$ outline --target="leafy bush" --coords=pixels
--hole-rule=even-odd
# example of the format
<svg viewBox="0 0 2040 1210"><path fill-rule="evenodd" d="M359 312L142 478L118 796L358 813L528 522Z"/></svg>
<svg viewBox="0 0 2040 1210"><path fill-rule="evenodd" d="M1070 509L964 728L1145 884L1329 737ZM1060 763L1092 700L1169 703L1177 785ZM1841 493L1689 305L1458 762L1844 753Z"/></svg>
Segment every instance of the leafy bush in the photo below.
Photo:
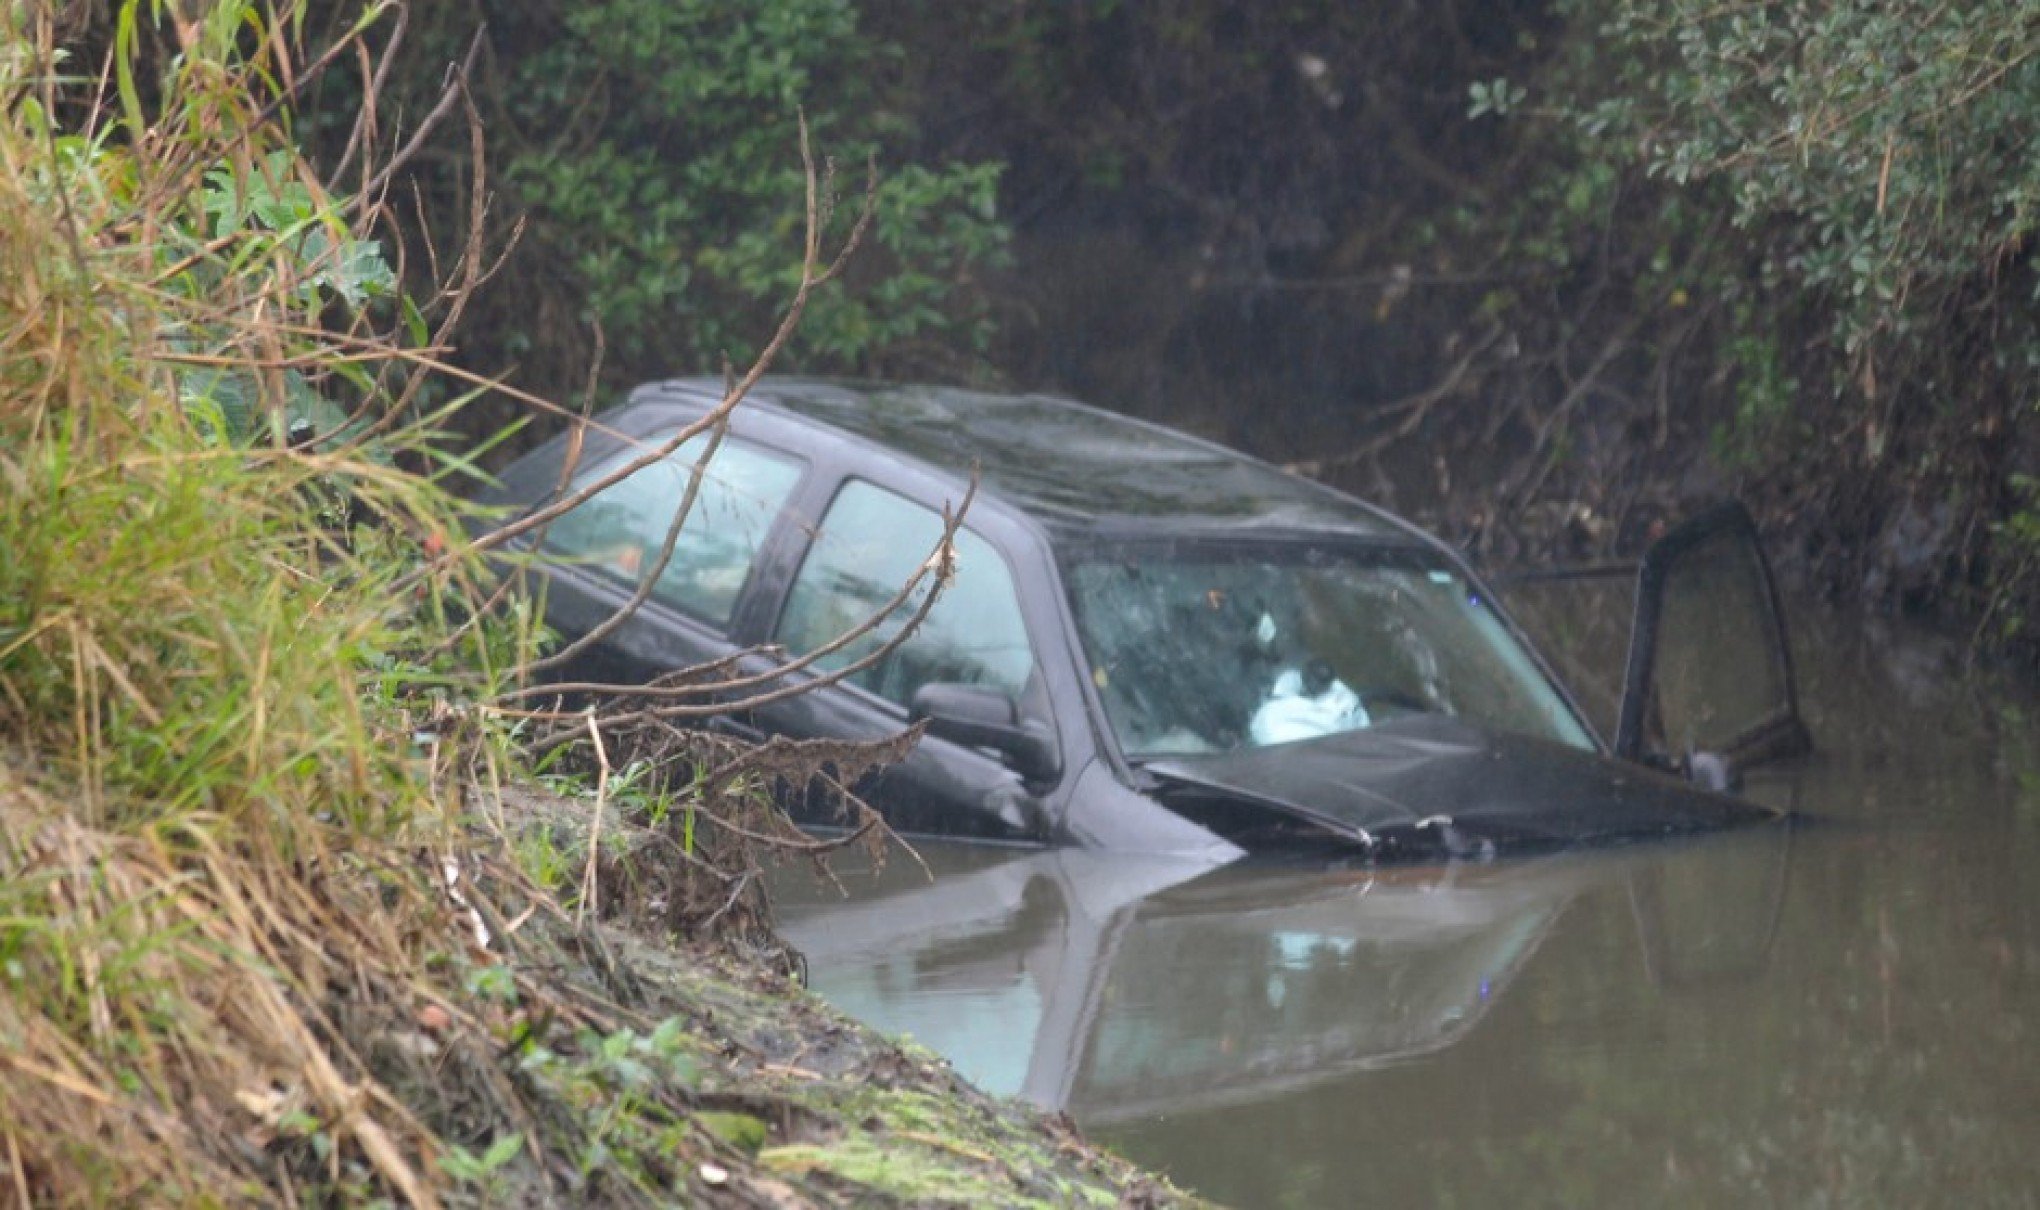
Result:
<svg viewBox="0 0 2040 1210"><path fill-rule="evenodd" d="M2040 162L2032 154L2032 132L2040 118L2040 10L2027 0L2000 0L1957 7L1917 0L1762 6L1706 6L1679 0L1572 0L1566 7L1576 24L1597 27L1595 78L1568 98L1603 154L1626 147L1648 174L1679 184L1705 185L1738 228L1760 239L1759 280L1773 289L1816 296L1832 316L1832 340L1847 374L1834 385L1875 401L1878 362L1902 369L1931 354L1960 307L1977 304L2017 307L2032 301L2036 280L2025 246L2040 222ZM2029 327L1992 344L1995 369L2027 375L2040 368L2040 334Z"/></svg>
<svg viewBox="0 0 2040 1210"><path fill-rule="evenodd" d="M1735 231L1716 258L1724 285L1749 301L1731 312L1730 356L1795 333L1802 342L1771 357L1735 357L1744 399L1796 387L1797 430L1761 429L1742 414L1735 423L1767 445L1772 478L1802 476L1805 459L1818 458L1833 472L1803 479L1800 504L1867 526L1869 578L1902 595L1931 598L1947 583L1979 604L2035 591L2029 561L1995 519L2016 508L2017 429L2033 424L2040 397L2040 265L2029 249L2040 223L2040 161L2032 155L2032 132L2040 123L2040 8L2025 0L1951 6L1919 1L1711 8L1675 0L1598 0L1568 5L1575 21L1598 22L1600 73L1569 102L1603 151L1620 147L1651 176L1718 205Z"/></svg>
<svg viewBox="0 0 2040 1210"><path fill-rule="evenodd" d="M797 280L785 250L797 242L804 218L797 127L802 114L836 167L830 191L839 198L830 232L839 237L861 207L868 164L878 166L875 224L854 269L855 287L816 297L781 365L830 372L905 373L972 364L993 331L979 279L1005 256L1006 230L997 209L998 166L989 162L903 160L914 130L887 90L901 49L861 33L853 0L599 0L570 6L511 5L490 13L474 92L488 135L493 228L524 222L522 248L484 295L465 355L479 369L520 361L527 386L578 389L592 353L591 329L600 325L612 382L715 368L725 355L741 366L756 354ZM417 112L442 63L459 58L480 24L464 7L422 10L395 82ZM465 212L469 185L464 166L424 161L431 213L444 217ZM345 97L329 97L322 108L344 113Z"/></svg>
<svg viewBox="0 0 2040 1210"><path fill-rule="evenodd" d="M1503 115L1492 80L1469 86L1468 114L1505 130L1528 174L1443 229L1443 245L1485 234L1501 262L1535 269L1537 290L1502 293L1494 313L1534 347L1604 341L1612 383L1568 389L1568 399L1595 392L1600 428L1645 451L1661 477L1713 455L1706 477L1759 498L1790 530L1819 580L1844 595L2024 618L2039 584L2007 518L2021 507L2015 480L2040 458L2030 435L2040 401L2040 268L2031 250L2040 217L2040 162L2031 155L2031 132L2040 122L2040 8L2026 0L1948 6L1919 1L1720 6L1683 0L1556 0L1562 26L1511 65L1521 98ZM1562 492L1591 493L1585 466L1550 479Z"/></svg>

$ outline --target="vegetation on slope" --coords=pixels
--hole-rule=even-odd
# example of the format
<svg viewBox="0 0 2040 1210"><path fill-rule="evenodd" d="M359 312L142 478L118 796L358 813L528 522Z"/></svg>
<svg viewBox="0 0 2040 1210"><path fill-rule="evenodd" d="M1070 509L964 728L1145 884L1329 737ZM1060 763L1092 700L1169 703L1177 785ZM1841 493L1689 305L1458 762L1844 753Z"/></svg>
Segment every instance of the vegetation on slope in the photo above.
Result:
<svg viewBox="0 0 2040 1210"><path fill-rule="evenodd" d="M531 654L532 628L516 600L486 597L455 494L467 464L438 437L459 390L434 364L482 271L473 251L442 261L449 288L417 299L398 292L383 164L363 172L366 191L329 190L291 142L289 102L312 76L353 54L366 19L324 51L301 53L291 9L222 2L202 14L128 0L105 66L67 57L49 9L13 14L0 53L0 1089L0 1199L40 1205L506 1204L1109 1202L1147 1183L1027 1114L973 1096L930 1059L865 1037L777 977L681 955L623 930L631 922L673 923L631 892L699 870L727 885L691 822L766 807L741 796L666 791L657 810L601 785L548 803L553 823L506 809L502 783L518 769L520 732L489 701ZM686 843L664 822L674 795L685 797Z"/></svg>

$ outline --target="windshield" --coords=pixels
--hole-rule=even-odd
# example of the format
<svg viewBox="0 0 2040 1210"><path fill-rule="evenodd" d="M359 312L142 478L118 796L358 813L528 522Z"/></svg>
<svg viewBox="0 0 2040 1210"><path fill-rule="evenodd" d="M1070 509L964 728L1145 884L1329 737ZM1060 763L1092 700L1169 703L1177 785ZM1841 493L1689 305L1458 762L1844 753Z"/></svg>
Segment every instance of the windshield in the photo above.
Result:
<svg viewBox="0 0 2040 1210"><path fill-rule="evenodd" d="M1066 560L1067 578L1091 676L1122 747L1130 759L1202 754L1286 743L1430 712L1592 750L1595 742L1501 619L1460 572L1427 551L1339 548L1297 542L1230 545L1157 542L1085 550Z"/></svg>

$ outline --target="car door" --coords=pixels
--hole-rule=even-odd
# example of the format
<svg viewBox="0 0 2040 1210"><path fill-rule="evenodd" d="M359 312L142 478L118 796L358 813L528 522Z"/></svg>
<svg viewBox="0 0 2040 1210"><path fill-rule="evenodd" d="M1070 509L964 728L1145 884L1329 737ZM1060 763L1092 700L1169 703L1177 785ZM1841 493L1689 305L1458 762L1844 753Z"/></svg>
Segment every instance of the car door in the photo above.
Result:
<svg viewBox="0 0 2040 1210"><path fill-rule="evenodd" d="M1614 748L1617 757L1691 771L1698 779L1726 786L1750 767L1806 752L1812 744L1800 715L1787 635L1768 564L1749 514L1732 502L1699 514L1665 535L1646 553L1639 571L1635 613Z"/></svg>
<svg viewBox="0 0 2040 1210"><path fill-rule="evenodd" d="M1054 733L1036 642L1030 634L1011 558L976 525L957 530L952 579L919 627L899 638L927 591L926 581L911 599L888 615L884 609L931 556L945 525L936 491L910 494L855 476L845 480L828 505L782 597L768 639L795 659L854 636L815 659L809 674L837 673L893 644L892 650L839 682L758 708L754 717L766 731L798 737L881 740L909 727L909 707L927 686L961 687L1010 700L1014 716ZM1046 840L1051 827L1046 802L1054 775L1026 778L992 750L929 733L900 761L858 788L897 831L1014 840ZM820 804L808 801L809 823L846 822L814 815Z"/></svg>
<svg viewBox="0 0 2040 1210"><path fill-rule="evenodd" d="M633 684L731 655L733 624L769 540L784 523L788 505L807 470L807 462L785 451L725 433L711 452L707 433L682 444L673 454L611 486L549 525L542 539L551 581L547 605L548 621L565 635L582 635L597 628L627 606L646 576L652 577L650 594L640 607L575 662L568 679ZM599 453L573 480L575 487L598 481L641 455L644 443L665 441L677 423ZM660 553L683 504L686 516L669 557L661 566Z"/></svg>

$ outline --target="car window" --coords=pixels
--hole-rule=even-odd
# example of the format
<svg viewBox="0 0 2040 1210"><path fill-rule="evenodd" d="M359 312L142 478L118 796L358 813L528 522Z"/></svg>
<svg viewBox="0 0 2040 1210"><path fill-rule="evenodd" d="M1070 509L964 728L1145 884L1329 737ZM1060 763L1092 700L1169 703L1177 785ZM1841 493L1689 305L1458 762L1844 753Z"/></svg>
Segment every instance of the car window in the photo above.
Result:
<svg viewBox="0 0 2040 1210"><path fill-rule="evenodd" d="M1107 717L1129 757L1180 756L1268 746L1391 722L1404 715L1436 713L1590 749L1594 741L1491 608L1456 570L1414 553L1354 552L1289 544L1208 547L1179 543L1078 552L1068 576L1079 629Z"/></svg>
<svg viewBox="0 0 2040 1210"><path fill-rule="evenodd" d="M726 625L766 534L802 474L799 462L726 436L704 471L702 482L673 553L654 584L652 598L691 616L719 626ZM610 487L551 524L545 547L635 586L655 563L708 439L705 434L683 444L673 454ZM577 484L596 481L642 455L639 449L627 448L576 476Z"/></svg>
<svg viewBox="0 0 2040 1210"><path fill-rule="evenodd" d="M901 590L931 552L944 527L940 514L870 484L853 480L835 497L792 587L774 638L796 656L810 652L865 623ZM919 629L881 662L850 677L850 682L903 706L922 685L937 681L995 688L1019 698L1034 665L1011 572L995 548L966 528L955 535L956 569L954 578ZM834 671L866 656L898 633L919 606L919 594L869 633L817 662L820 671Z"/></svg>

